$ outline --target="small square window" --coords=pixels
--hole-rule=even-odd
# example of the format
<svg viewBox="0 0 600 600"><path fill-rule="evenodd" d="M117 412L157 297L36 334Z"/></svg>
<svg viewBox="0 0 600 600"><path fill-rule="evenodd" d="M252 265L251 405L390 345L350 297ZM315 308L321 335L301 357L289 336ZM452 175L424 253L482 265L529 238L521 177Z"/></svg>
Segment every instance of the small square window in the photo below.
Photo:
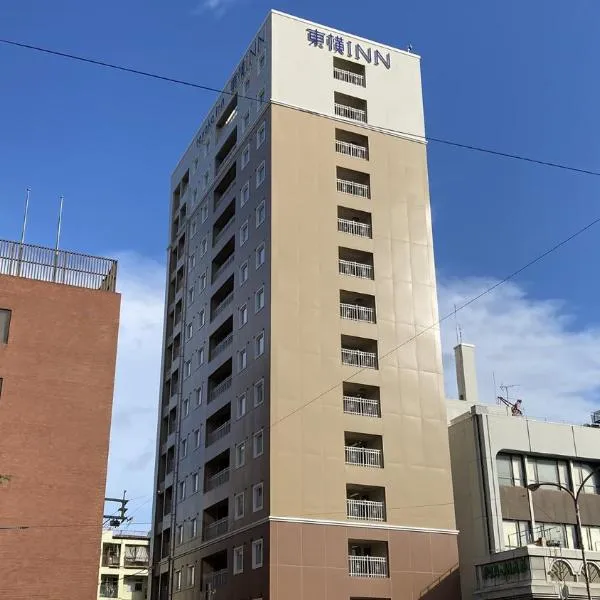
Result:
<svg viewBox="0 0 600 600"><path fill-rule="evenodd" d="M210 148L210 139L208 139L203 145L203 156L206 157L208 156Z"/></svg>
<svg viewBox="0 0 600 600"><path fill-rule="evenodd" d="M248 129L250 122L250 113L246 112L242 120L242 133L243 133ZM245 82L248 83L250 82Z"/></svg>
<svg viewBox="0 0 600 600"><path fill-rule="evenodd" d="M243 304L239 309L239 326L241 327L245 325L248 321L248 311L247 304Z"/></svg>
<svg viewBox="0 0 600 600"><path fill-rule="evenodd" d="M261 243L256 250L255 257L255 261L256 269L260 268L265 262L266 258L266 252L265 243Z"/></svg>
<svg viewBox="0 0 600 600"><path fill-rule="evenodd" d="M244 370L247 366L247 353L246 349L243 349L238 352L238 372L240 372Z"/></svg>
<svg viewBox="0 0 600 600"><path fill-rule="evenodd" d="M182 574L181 570L177 570L179 571L175 571L174 576L175 582L174 586L176 591L180 591L182 586Z"/></svg>
<svg viewBox="0 0 600 600"><path fill-rule="evenodd" d="M243 573L243 546L239 546L234 548L233 557L233 571L234 575Z"/></svg>
<svg viewBox="0 0 600 600"><path fill-rule="evenodd" d="M197 428L194 432L194 445L196 449L200 447L201 443L201 430Z"/></svg>
<svg viewBox="0 0 600 600"><path fill-rule="evenodd" d="M244 416L246 412L246 394L244 393L239 396L238 397L236 403L236 418L238 419Z"/></svg>
<svg viewBox="0 0 600 600"><path fill-rule="evenodd" d="M201 220L203 223L207 220L208 216L208 205L206 201L204 201L201 206L200 211L201 216Z"/></svg>
<svg viewBox="0 0 600 600"><path fill-rule="evenodd" d="M262 429L261 430L253 434L253 458L256 458L262 455L264 451L264 433Z"/></svg>
<svg viewBox="0 0 600 600"><path fill-rule="evenodd" d="M190 530L191 538L195 538L197 536L198 530L197 526L198 522L197 518L193 518L191 521L191 525ZM193 586L193 583L189 584Z"/></svg>
<svg viewBox="0 0 600 600"><path fill-rule="evenodd" d="M199 491L199 484L200 478L198 473L194 473L193 478L193 492L195 493Z"/></svg>
<svg viewBox="0 0 600 600"><path fill-rule="evenodd" d="M191 322L187 324L186 329L186 336L188 340L192 338L193 336L193 323Z"/></svg>
<svg viewBox="0 0 600 600"><path fill-rule="evenodd" d="M264 68L266 63L266 54L263 52L259 58L258 63L257 70L257 72L259 75Z"/></svg>
<svg viewBox="0 0 600 600"><path fill-rule="evenodd" d="M253 513L263 509L264 502L263 495L263 482L256 484L252 487L253 507Z"/></svg>
<svg viewBox="0 0 600 600"><path fill-rule="evenodd" d="M264 379L261 379L254 384L254 406L256 407L264 402Z"/></svg>
<svg viewBox="0 0 600 600"><path fill-rule="evenodd" d="M188 290L188 303L191 304L194 302L195 296L195 290L193 284Z"/></svg>
<svg viewBox="0 0 600 600"><path fill-rule="evenodd" d="M200 365L204 364L205 360L205 349L203 345L198 351L199 365Z"/></svg>
<svg viewBox="0 0 600 600"><path fill-rule="evenodd" d="M257 114L262 109L265 102L265 91L263 88L259 93L257 97L257 101L256 106Z"/></svg>
<svg viewBox="0 0 600 600"><path fill-rule="evenodd" d="M206 313L205 309L201 309L199 313L199 326L200 328L204 326L205 324L206 317Z"/></svg>
<svg viewBox="0 0 600 600"><path fill-rule="evenodd" d="M195 267L196 263L196 259L195 254L191 254L189 258L188 259L188 272L191 272Z"/></svg>
<svg viewBox="0 0 600 600"><path fill-rule="evenodd" d="M190 565L189 567L188 565L188 580L187 582L190 587L195 585L195 567L194 565Z"/></svg>
<svg viewBox="0 0 600 600"><path fill-rule="evenodd" d="M256 186L257 188L264 182L266 174L266 168L264 160L259 166L257 169L256 174Z"/></svg>
<svg viewBox="0 0 600 600"><path fill-rule="evenodd" d="M188 443L187 438L186 438L181 441L181 459L186 458L187 454Z"/></svg>
<svg viewBox="0 0 600 600"><path fill-rule="evenodd" d="M197 223L195 219L191 221L190 230L190 237L193 237L197 232Z"/></svg>
<svg viewBox="0 0 600 600"><path fill-rule="evenodd" d="M252 541L252 568L255 569L259 568L263 566L263 538Z"/></svg>
<svg viewBox="0 0 600 600"><path fill-rule="evenodd" d="M244 149L242 153L241 160L241 168L243 169L246 167L250 160L250 147L248 143Z"/></svg>
<svg viewBox="0 0 600 600"><path fill-rule="evenodd" d="M177 525L177 542L178 544L182 544L184 540L184 534L183 525Z"/></svg>
<svg viewBox="0 0 600 600"><path fill-rule="evenodd" d="M199 158L197 157L196 157L193 162L192 174L193 173L195 173L197 171L199 162Z"/></svg>
<svg viewBox="0 0 600 600"><path fill-rule="evenodd" d="M207 284L207 277L206 273L203 273L200 278L200 287L202 291L206 288Z"/></svg>
<svg viewBox="0 0 600 600"><path fill-rule="evenodd" d="M198 196L198 192L197 188L194 188L192 194L192 206L196 204Z"/></svg>
<svg viewBox="0 0 600 600"><path fill-rule="evenodd" d="M240 229L239 240L240 246L242 246L247 242L249 235L249 230L248 221L247 221L242 224L242 225Z"/></svg>
<svg viewBox="0 0 600 600"><path fill-rule="evenodd" d="M206 237L201 241L200 248L200 255L203 256L205 255L208 249L208 241Z"/></svg>
<svg viewBox="0 0 600 600"><path fill-rule="evenodd" d="M202 180L203 186L202 184L203 190L206 190L207 189L209 185L209 181L210 175L208 171L206 171L203 176L203 182Z"/></svg>
<svg viewBox="0 0 600 600"><path fill-rule="evenodd" d="M179 482L179 501L183 501L185 499L186 495L186 484L185 480Z"/></svg>
<svg viewBox="0 0 600 600"><path fill-rule="evenodd" d="M250 80L248 79L244 82L244 86L243 89L244 95L248 95L250 87Z"/></svg>
<svg viewBox="0 0 600 600"><path fill-rule="evenodd" d="M188 378L191 374L192 369L192 365L191 360L188 360L184 362L184 377Z"/></svg>
<svg viewBox="0 0 600 600"><path fill-rule="evenodd" d="M240 206L244 206L248 201L249 200L250 188L249 182L246 182L242 188L241 191L240 202Z"/></svg>
<svg viewBox="0 0 600 600"><path fill-rule="evenodd" d="M245 441L235 445L235 468L239 468L245 465L246 445Z"/></svg>
<svg viewBox="0 0 600 600"><path fill-rule="evenodd" d="M264 200L260 202L260 203L255 210L256 226L257 228L265 221L266 213L265 201Z"/></svg>
<svg viewBox="0 0 600 600"><path fill-rule="evenodd" d="M187 398L185 398L182 403L182 414L183 418L187 417L189 414L189 399Z"/></svg>
<svg viewBox="0 0 600 600"><path fill-rule="evenodd" d="M255 357L258 357L265 353L265 336L264 331L262 332L256 336L255 341Z"/></svg>
<svg viewBox="0 0 600 600"><path fill-rule="evenodd" d="M200 406L202 403L202 387L198 387L200 388L196 388L195 393L195 402L196 406Z"/></svg>
<svg viewBox="0 0 600 600"><path fill-rule="evenodd" d="M259 148L264 142L266 138L266 126L265 122L263 122L258 129L256 136L256 147Z"/></svg>
<svg viewBox="0 0 600 600"><path fill-rule="evenodd" d="M248 263L246 260L240 267L240 285L244 283L248 280L249 274L249 268Z"/></svg>
<svg viewBox="0 0 600 600"><path fill-rule="evenodd" d="M245 499L244 492L242 492L234 495L234 519L238 520L244 517L245 505Z"/></svg>
<svg viewBox="0 0 600 600"><path fill-rule="evenodd" d="M263 307L264 309L265 301L265 296L264 287L260 287L255 293L255 312L259 312Z"/></svg>

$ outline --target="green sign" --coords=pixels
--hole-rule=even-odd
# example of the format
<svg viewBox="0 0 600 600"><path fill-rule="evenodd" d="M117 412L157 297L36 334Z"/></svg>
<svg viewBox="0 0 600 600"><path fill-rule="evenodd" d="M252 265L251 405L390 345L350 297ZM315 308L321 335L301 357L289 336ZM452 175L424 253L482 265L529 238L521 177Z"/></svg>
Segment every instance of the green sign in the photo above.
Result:
<svg viewBox="0 0 600 600"><path fill-rule="evenodd" d="M527 557L519 557L516 558L500 562L488 564L482 566L482 576L484 580L501 577L508 578L511 576L527 572L529 569L529 562Z"/></svg>

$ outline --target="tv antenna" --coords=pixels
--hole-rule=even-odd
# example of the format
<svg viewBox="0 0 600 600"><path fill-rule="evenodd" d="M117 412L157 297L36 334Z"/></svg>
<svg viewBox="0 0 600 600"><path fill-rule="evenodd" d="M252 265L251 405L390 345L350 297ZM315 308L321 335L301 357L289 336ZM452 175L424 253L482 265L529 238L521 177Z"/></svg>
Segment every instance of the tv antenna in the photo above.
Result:
<svg viewBox="0 0 600 600"><path fill-rule="evenodd" d="M501 403L510 408L512 416L523 416L522 403L522 399L515 399L514 401L509 398L510 391L512 388L521 387L517 384L502 384L498 387L504 392L504 395L497 395L497 401L499 405Z"/></svg>

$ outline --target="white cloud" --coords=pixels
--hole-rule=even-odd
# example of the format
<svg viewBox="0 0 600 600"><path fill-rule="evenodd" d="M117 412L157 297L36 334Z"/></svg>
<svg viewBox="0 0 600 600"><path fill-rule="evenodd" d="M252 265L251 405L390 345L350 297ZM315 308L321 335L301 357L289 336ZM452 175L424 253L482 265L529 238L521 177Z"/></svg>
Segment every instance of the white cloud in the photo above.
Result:
<svg viewBox="0 0 600 600"><path fill-rule="evenodd" d="M126 488L128 497L133 499L129 506L129 511L138 523L150 523L151 516L161 352L164 292L164 267L155 261L144 259L133 253L116 253L119 260L118 289L122 297L116 379L106 495L120 497ZM150 528L145 524L139 529Z"/></svg>
<svg viewBox="0 0 600 600"><path fill-rule="evenodd" d="M203 0L192 12L192 14L199 15L206 12L210 12L217 18L221 18L227 11L237 0Z"/></svg>
<svg viewBox="0 0 600 600"><path fill-rule="evenodd" d="M541 300L530 297L522 286L510 281L456 314L463 333L463 342L476 344L477 374L481 401L490 403L495 401L493 373L497 384L517 384L510 394L523 399L525 415L578 423L589 422L589 413L600 407L600 329L596 327L578 329L574 327L574 318L561 300ZM472 278L464 280L442 280L439 285L440 316L451 313L454 307L477 295L497 281ZM446 389L449 397L457 398L453 353L456 337L455 320L451 318L442 323L442 343L444 358Z"/></svg>

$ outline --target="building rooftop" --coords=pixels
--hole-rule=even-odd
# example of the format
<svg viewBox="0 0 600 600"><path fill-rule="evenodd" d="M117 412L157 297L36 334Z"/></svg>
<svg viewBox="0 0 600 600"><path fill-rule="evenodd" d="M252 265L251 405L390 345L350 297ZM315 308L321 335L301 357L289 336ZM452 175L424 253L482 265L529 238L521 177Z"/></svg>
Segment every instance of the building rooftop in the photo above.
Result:
<svg viewBox="0 0 600 600"><path fill-rule="evenodd" d="M79 287L89 289L114 292L116 288L117 266L117 260L91 256L67 251L4 240L0 240L0 275L6 275Z"/></svg>

